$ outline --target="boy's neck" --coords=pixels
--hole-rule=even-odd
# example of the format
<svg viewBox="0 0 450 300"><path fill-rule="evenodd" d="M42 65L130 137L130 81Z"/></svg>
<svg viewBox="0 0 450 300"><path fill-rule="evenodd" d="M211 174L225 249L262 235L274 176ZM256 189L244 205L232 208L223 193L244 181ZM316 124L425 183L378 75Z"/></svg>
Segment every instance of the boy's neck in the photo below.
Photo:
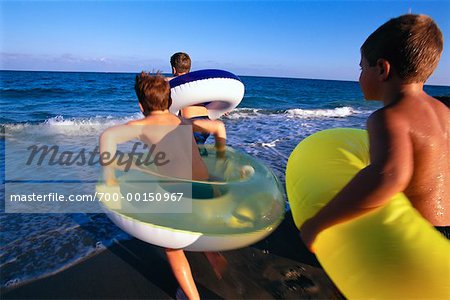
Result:
<svg viewBox="0 0 450 300"><path fill-rule="evenodd" d="M392 104L404 98L411 97L415 97L425 92L423 90L424 83L403 83L399 81L393 81L389 83L386 83L383 95L382 100L385 106Z"/></svg>
<svg viewBox="0 0 450 300"><path fill-rule="evenodd" d="M183 75L189 73L187 72L176 72L174 73L173 74L174 78L175 77Z"/></svg>
<svg viewBox="0 0 450 300"><path fill-rule="evenodd" d="M168 114L170 113L168 109L164 110L154 110L150 112L149 113L147 116L152 116L159 115Z"/></svg>

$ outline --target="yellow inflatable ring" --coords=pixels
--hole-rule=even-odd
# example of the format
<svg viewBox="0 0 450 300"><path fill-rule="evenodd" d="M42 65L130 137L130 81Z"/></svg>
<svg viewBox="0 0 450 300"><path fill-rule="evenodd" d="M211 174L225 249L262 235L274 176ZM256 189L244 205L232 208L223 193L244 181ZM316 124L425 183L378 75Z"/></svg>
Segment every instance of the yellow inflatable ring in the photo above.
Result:
<svg viewBox="0 0 450 300"><path fill-rule="evenodd" d="M419 298L450 299L450 242L442 235L417 212L403 194L398 194L384 206L351 221L331 227L319 234L314 245L318 259L330 277L348 299L400 299ZM296 226L299 227L329 201L346 185L356 173L369 164L368 136L365 130L339 128L321 131L306 138L294 149L288 161L286 173L286 184L288 197Z"/></svg>

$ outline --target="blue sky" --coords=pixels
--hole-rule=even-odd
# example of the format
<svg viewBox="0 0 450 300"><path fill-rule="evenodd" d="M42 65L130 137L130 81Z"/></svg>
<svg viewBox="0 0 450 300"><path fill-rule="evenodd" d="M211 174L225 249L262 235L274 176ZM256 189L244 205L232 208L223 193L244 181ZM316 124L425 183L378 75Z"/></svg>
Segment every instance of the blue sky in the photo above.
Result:
<svg viewBox="0 0 450 300"><path fill-rule="evenodd" d="M408 12L428 14L438 23L445 37L450 41L450 1L403 1L185 1L0 1L0 35L1 69L20 70L137 72L141 70L155 70L170 71L169 58L174 52L183 51L188 52L193 61L193 70L208 68L226 69L240 75L248 75L353 80L357 80L359 75L359 48L367 36L387 20ZM438 68L427 83L450 86L450 50L447 42Z"/></svg>

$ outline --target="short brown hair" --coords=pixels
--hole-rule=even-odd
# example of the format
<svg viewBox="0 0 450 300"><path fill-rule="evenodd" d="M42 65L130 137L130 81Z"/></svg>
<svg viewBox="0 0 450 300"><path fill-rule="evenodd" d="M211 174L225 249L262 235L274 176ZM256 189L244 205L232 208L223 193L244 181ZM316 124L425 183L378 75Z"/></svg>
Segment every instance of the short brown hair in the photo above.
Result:
<svg viewBox="0 0 450 300"><path fill-rule="evenodd" d="M171 66L179 73L186 73L190 71L191 67L191 60L188 54L187 54L183 52L178 52L174 54L173 54L170 59Z"/></svg>
<svg viewBox="0 0 450 300"><path fill-rule="evenodd" d="M141 72L141 74L136 76L135 89L136 94L138 98L139 102L142 106L143 110L143 113L146 117L151 111L160 110L165 110L169 108L169 99L170 89L169 84L163 76L158 73L154 75L145 72Z"/></svg>
<svg viewBox="0 0 450 300"><path fill-rule="evenodd" d="M390 20L381 26L369 36L362 46L361 51L362 56L367 60L370 66L374 66L379 58L386 59L391 65L401 80L406 83L425 82L435 69L439 61L443 47L443 37L441 31L432 19L428 16L422 15L407 14Z"/></svg>

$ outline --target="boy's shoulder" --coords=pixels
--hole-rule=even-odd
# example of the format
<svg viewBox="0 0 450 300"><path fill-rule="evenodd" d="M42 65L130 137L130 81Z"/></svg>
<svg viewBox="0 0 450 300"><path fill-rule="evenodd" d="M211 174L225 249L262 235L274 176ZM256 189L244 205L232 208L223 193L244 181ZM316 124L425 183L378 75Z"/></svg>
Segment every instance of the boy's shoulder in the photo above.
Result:
<svg viewBox="0 0 450 300"><path fill-rule="evenodd" d="M385 106L379 109L374 111L368 118L368 122L384 122L390 120L394 120L401 119L403 114L403 113L402 109L398 109L396 106L388 105L390 106Z"/></svg>
<svg viewBox="0 0 450 300"><path fill-rule="evenodd" d="M434 96L436 97L433 97L441 102L449 108L450 108L450 96Z"/></svg>
<svg viewBox="0 0 450 300"><path fill-rule="evenodd" d="M405 111L394 106L386 106L379 109L372 113L367 120L367 126L369 133L374 132L372 133L379 132L377 133L398 132L396 133L404 132L406 133L409 129L408 117Z"/></svg>
<svg viewBox="0 0 450 300"><path fill-rule="evenodd" d="M447 121L450 114L450 111L446 105L440 101L428 95L421 96L423 97L407 98L403 100L383 107L377 110L370 115L367 121L367 125L368 129L381 129L401 131L403 129L409 130L412 127L416 128L421 126L428 122L439 120L441 122L446 119Z"/></svg>

